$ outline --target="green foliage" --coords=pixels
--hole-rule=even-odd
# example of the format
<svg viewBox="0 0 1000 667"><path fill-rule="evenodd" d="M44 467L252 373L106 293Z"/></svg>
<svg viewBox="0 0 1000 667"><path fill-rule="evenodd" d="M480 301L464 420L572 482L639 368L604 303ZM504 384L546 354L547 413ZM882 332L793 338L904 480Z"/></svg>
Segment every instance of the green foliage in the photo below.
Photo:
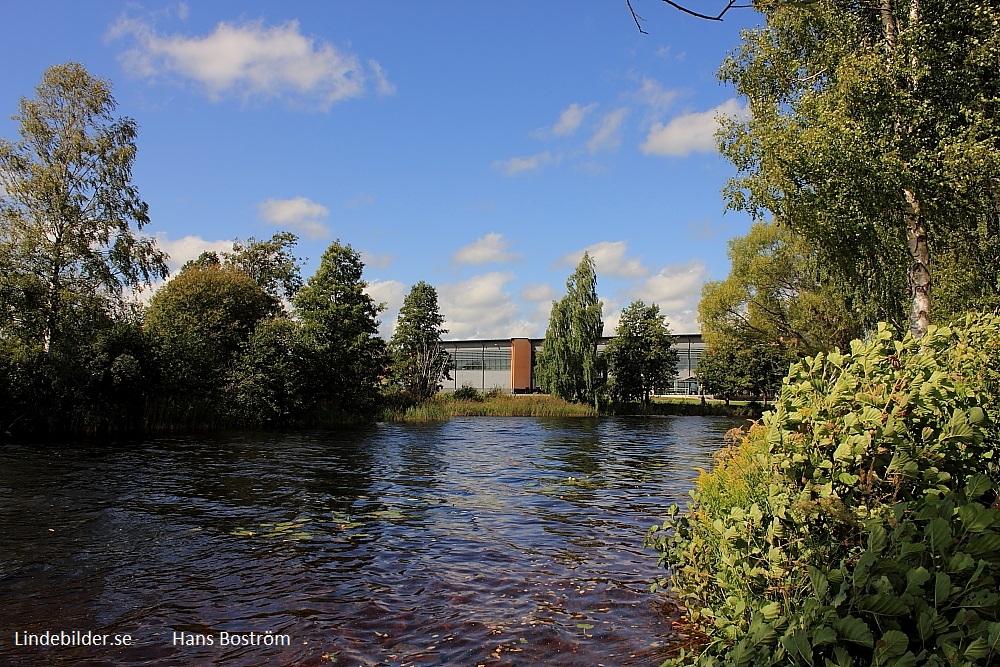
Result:
<svg viewBox="0 0 1000 667"><path fill-rule="evenodd" d="M768 344L754 343L744 344L737 341L724 339L717 347L707 349L700 357L696 370L699 381L705 392L728 402L735 397L746 396L767 401L768 397L775 396L780 388L785 373L793 357L784 346L778 343Z"/></svg>
<svg viewBox="0 0 1000 667"><path fill-rule="evenodd" d="M673 340L663 315L656 304L647 305L640 301L635 301L623 310L615 335L605 349L605 356L611 377L611 392L613 399L620 402L639 401L649 406L651 393L655 388L667 386L676 375L678 355L673 346Z"/></svg>
<svg viewBox="0 0 1000 667"><path fill-rule="evenodd" d="M292 253L292 248L298 243L298 236L289 232L279 232L267 240L259 240L251 237L245 242L238 239L234 242L232 253L222 253L226 263L240 269L250 277L277 301L282 297L290 299L302 288L302 282L299 261Z"/></svg>
<svg viewBox="0 0 1000 667"><path fill-rule="evenodd" d="M440 390L442 377L450 379L449 371L452 365L451 357L441 347L441 336L448 331L442 328L444 317L439 313L437 292L434 287L421 280L412 287L401 306L393 335L389 345L393 364L393 373L396 383L418 401L425 400Z"/></svg>
<svg viewBox="0 0 1000 667"><path fill-rule="evenodd" d="M108 81L91 76L79 63L68 63L47 69L33 99L22 98L17 120L22 141L0 140L0 273L5 276L0 283L0 335L39 345L46 353L60 345L65 334L71 346L99 314L109 311L121 298L124 290L167 276L165 255L155 247L154 239L136 233L149 222L148 208L130 179L136 152L136 122L128 118L114 119L115 102Z"/></svg>
<svg viewBox="0 0 1000 667"><path fill-rule="evenodd" d="M455 400L483 402L484 397L476 388L469 384L464 384L452 393L452 398Z"/></svg>
<svg viewBox="0 0 1000 667"><path fill-rule="evenodd" d="M833 270L839 272L867 328L880 319L902 324L909 309L913 318L932 283L968 278L972 291L949 290L957 301L944 305L943 312L959 312L1000 292L997 268L1000 263L996 180L1000 172L997 62L1000 58L1000 9L993 0L907 0L878 6L819 0L812 2L777 2L762 6L767 25L744 32L742 47L722 66L721 77L747 98L751 117L731 121L720 134L720 148L741 174L726 188L730 206L763 218L764 213L809 240ZM937 271L958 259L957 272Z"/></svg>
<svg viewBox="0 0 1000 667"><path fill-rule="evenodd" d="M164 369L164 399L173 404L167 411L177 415L183 423L221 411L222 393L227 372L236 355L260 320L274 315L276 303L259 285L243 272L233 267L199 261L190 263L175 277L153 295L146 317L145 326L160 350L161 364Z"/></svg>
<svg viewBox="0 0 1000 667"><path fill-rule="evenodd" d="M567 295L553 304L543 347L536 360L536 376L543 390L565 400L596 404L604 384L605 368L597 353L597 345L603 333L601 306L596 294L596 273L593 259L585 252L575 271L567 281Z"/></svg>
<svg viewBox="0 0 1000 667"><path fill-rule="evenodd" d="M672 507L668 521L652 530L648 539L672 572L669 580L709 639L694 665L988 665L996 662L1000 651L1000 451L1000 315L969 315L961 325L929 329L919 341L908 335L900 341L883 325L869 343L853 342L849 353L820 354L793 365L775 408L739 444L726 452L713 472L701 474L687 513Z"/></svg>
<svg viewBox="0 0 1000 667"><path fill-rule="evenodd" d="M321 388L315 385L320 379L314 374L315 352L305 338L303 328L293 321L284 317L276 317L260 321L236 355L228 375L226 386L226 403L231 414L238 423L250 426L283 426L297 423L306 418L314 406Z"/></svg>
<svg viewBox="0 0 1000 667"><path fill-rule="evenodd" d="M385 341L378 336L378 315L382 309L364 290L367 284L362 278L364 266L360 253L336 240L323 254L319 269L293 298L296 316L303 325L305 341L316 352L312 372L322 406L328 415L357 416L376 413L381 398L380 385L389 364Z"/></svg>
<svg viewBox="0 0 1000 667"><path fill-rule="evenodd" d="M757 223L753 225L746 236L733 238L729 242L730 275L723 281L710 281L703 286L698 317L705 342L712 349L737 342L743 346L779 342L803 354L846 348L850 340L860 334L860 328L852 315L853 307L820 261L816 251L800 236L775 223Z"/></svg>
<svg viewBox="0 0 1000 667"><path fill-rule="evenodd" d="M382 418L387 421L436 421L458 416L518 417L597 417L597 412L593 407L586 404L568 402L551 395L514 395L503 393L488 396L478 393L478 399L464 399L451 394L439 394L417 405L402 403L390 407L383 413Z"/></svg>

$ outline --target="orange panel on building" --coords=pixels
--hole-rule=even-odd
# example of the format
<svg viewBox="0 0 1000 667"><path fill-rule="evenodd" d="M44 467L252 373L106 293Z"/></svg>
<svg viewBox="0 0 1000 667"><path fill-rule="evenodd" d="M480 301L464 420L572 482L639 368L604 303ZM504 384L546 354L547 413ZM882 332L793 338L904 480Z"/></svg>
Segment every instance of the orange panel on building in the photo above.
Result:
<svg viewBox="0 0 1000 667"><path fill-rule="evenodd" d="M532 389L531 383L532 377L532 348L531 341L526 338L513 338L511 342L511 390L516 391L527 391Z"/></svg>

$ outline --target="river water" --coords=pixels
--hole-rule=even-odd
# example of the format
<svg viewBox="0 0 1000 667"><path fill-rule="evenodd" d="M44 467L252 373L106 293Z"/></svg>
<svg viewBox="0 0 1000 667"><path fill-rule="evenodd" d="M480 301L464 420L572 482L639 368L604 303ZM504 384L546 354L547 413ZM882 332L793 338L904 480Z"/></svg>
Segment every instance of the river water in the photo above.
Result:
<svg viewBox="0 0 1000 667"><path fill-rule="evenodd" d="M351 430L160 437L136 442L0 448L0 664L101 667L115 665L304 665L309 666L658 665L672 629L662 597L647 592L657 574L656 554L641 547L644 534L670 503L685 501L696 466L706 467L734 420L704 416L652 419L459 419L433 424L380 424Z"/></svg>

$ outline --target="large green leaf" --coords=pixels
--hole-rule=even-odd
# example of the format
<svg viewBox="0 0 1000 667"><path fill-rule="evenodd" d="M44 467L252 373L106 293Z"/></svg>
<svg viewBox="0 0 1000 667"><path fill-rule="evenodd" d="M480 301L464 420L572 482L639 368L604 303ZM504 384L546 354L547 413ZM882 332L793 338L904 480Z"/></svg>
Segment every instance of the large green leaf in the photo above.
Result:
<svg viewBox="0 0 1000 667"><path fill-rule="evenodd" d="M836 619L833 624L839 636L846 641L868 647L874 646L874 638L872 632L862 619L851 616Z"/></svg>

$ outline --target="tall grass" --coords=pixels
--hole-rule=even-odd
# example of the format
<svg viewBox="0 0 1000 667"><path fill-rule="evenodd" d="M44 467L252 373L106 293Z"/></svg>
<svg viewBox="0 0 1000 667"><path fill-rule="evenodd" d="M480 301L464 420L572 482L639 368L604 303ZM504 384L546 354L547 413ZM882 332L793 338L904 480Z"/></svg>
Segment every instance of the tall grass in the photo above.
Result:
<svg viewBox="0 0 1000 667"><path fill-rule="evenodd" d="M452 416L489 416L512 417L516 416L539 417L592 417L598 415L592 406L568 402L550 395L519 395L499 394L494 396L485 396L482 401L472 400L457 400L453 398L441 397Z"/></svg>
<svg viewBox="0 0 1000 667"><path fill-rule="evenodd" d="M420 404L408 407L396 406L389 409L383 414L383 421L416 422L446 420L451 417L464 416L525 417L592 417L598 415L592 406L570 403L556 397L545 395L515 395L491 393L485 396L479 395L475 398L456 398L449 394L439 394Z"/></svg>

